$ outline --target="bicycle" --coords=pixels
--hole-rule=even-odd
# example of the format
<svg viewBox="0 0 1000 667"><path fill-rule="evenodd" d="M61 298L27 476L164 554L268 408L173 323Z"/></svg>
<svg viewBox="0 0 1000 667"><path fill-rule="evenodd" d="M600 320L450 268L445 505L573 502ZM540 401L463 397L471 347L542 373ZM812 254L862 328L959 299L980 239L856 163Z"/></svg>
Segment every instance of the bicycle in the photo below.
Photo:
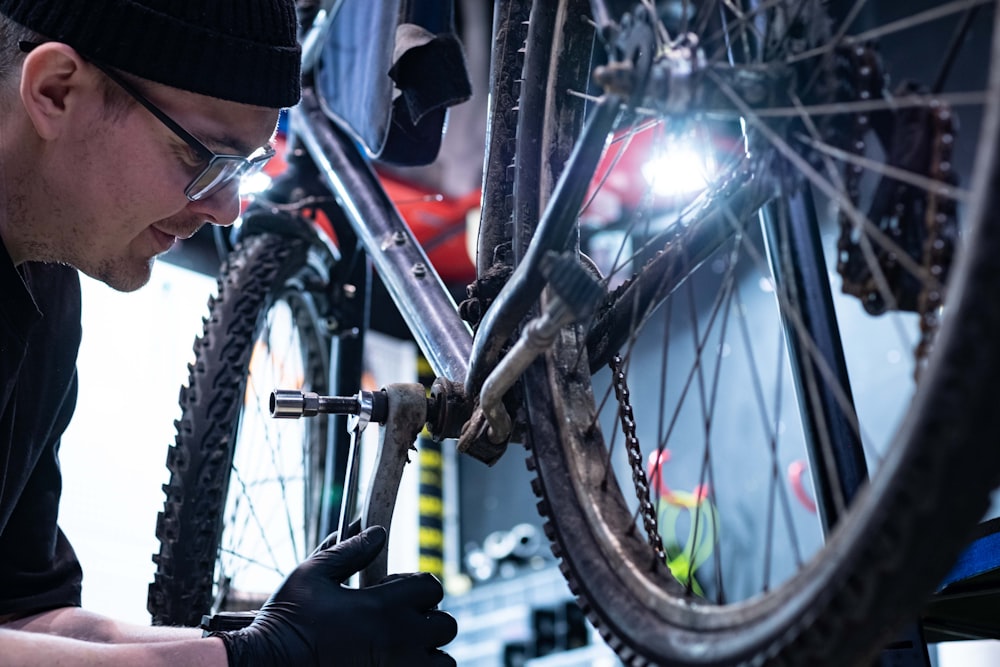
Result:
<svg viewBox="0 0 1000 667"><path fill-rule="evenodd" d="M495 10L488 142L475 282L460 311L381 188L354 128L333 120L314 75L335 4L302 3L307 78L303 99L291 116L291 175L253 205L220 281L181 402L184 412L167 464L173 475L156 531L162 545L148 603L155 623L196 623L209 610L251 608L267 594L240 588L240 576L261 558L239 554L242 538L257 540L276 576L295 565L335 522L345 459L345 416L290 422L279 450L268 414L273 386L297 389L298 412L351 412L366 419L397 404L361 391L357 378L372 263L438 376L430 398L412 406L437 438L458 437L460 451L491 464L511 443L524 440L553 551L584 611L626 665L855 664L879 650L935 590L987 508L1000 466L993 443L1000 428L990 392L998 375L998 236L988 222L997 191L997 11L989 0L960 0L921 8L874 2L635 3L569 0L499 1ZM623 213L613 220L593 214L616 164L636 143L663 146L686 136L712 148L698 196L659 196L654 175L633 200L613 194ZM901 417L871 413L852 399L863 366L849 344L872 349L880 328L893 332L888 369L865 375L869 382L892 378ZM929 38L944 48L934 75L891 89L886 78L914 62L891 63L893 41ZM841 337L825 257L831 255L844 291L873 316L867 332ZM800 447L807 453L819 517L799 515L783 480L787 461L800 462ZM275 483L285 495L280 531L257 530L265 517L252 503L258 484ZM679 505L690 509L691 538L668 526ZM717 415L722 390L734 389L733 423ZM746 375L728 375L734 350L745 351ZM736 461L736 489L718 482L729 460ZM253 456L270 457L259 480L249 479ZM295 473L275 480L279 454L288 457ZM763 518L761 535L741 534L758 512ZM956 133L955 114L979 131ZM739 560L754 561L756 572L739 571ZM761 454L743 451L755 439Z"/></svg>

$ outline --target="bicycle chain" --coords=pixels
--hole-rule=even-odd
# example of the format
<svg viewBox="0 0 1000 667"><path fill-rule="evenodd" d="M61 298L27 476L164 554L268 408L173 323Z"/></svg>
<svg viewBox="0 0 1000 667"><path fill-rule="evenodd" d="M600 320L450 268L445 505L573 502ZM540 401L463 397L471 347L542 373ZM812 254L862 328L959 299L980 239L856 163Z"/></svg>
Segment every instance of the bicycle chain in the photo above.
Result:
<svg viewBox="0 0 1000 667"><path fill-rule="evenodd" d="M917 360L915 376L919 377L920 371L924 365L940 324L940 311L944 298L944 281L951 262L955 244L953 238L945 238L949 230L953 230L956 218L956 205L954 199L940 196L932 191L928 196L928 206L924 216L927 233L924 249L924 267L936 283L933 287L926 284L918 299L918 309L920 320L921 337L915 349ZM937 181L955 184L957 180L951 168L952 152L954 141L954 124L951 109L944 104L935 108L931 117L936 141L932 149L932 161L930 176Z"/></svg>
<svg viewBox="0 0 1000 667"><path fill-rule="evenodd" d="M609 363L613 376L613 386L619 405L619 419L624 436L639 508L650 543L659 558L665 558L665 552L659 532L656 509L650 498L649 484L637 435L633 409L620 355L616 354ZM949 268L954 245L950 232L954 227L955 208L953 199L928 193L924 219L926 230L921 260L925 270L941 283ZM843 279L843 291L857 297L866 305L880 299L881 295L870 272L862 282L849 274L849 258L856 262L861 245L852 238L853 228L847 215L839 214L840 234L838 241L838 271ZM933 129L932 157L928 176L940 182L955 182L950 168L954 131L950 109L943 104L936 107L930 121ZM927 356L939 323L937 312L943 301L943 289L939 286L932 288L924 282L916 300L922 337L914 351L918 373ZM851 63L858 78L855 91L861 99L869 99L880 94L884 81L876 53L871 47L857 47L852 54ZM854 119L849 150L860 158L865 152L865 136L871 128L871 119L868 113L860 113ZM846 191L853 206L860 200L860 178L865 168L857 165L850 165L845 179ZM606 296L604 307L624 291L636 277L637 272ZM906 204L915 205L911 200L897 202L895 213L901 218L910 212ZM887 260L888 266L895 266L895 260L890 256Z"/></svg>
<svg viewBox="0 0 1000 667"><path fill-rule="evenodd" d="M925 364L939 325L939 309L943 305L944 283L951 265L957 227L956 207L953 199L931 192L921 194L915 186L898 183L880 183L875 195L891 195L892 201L882 202L892 210L872 210L867 216L917 261L933 281L922 281L915 291L908 284L919 280L903 271L890 249L876 249L879 266L897 300L896 309L918 313L921 337L914 349L915 378ZM896 112L882 112L883 118L873 118L869 113L860 113L855 117L847 150L859 158L865 156L867 132L873 130L879 135L890 164L946 184L958 182L950 166L955 130L951 108L944 104L935 104L928 116L918 110L908 117ZM842 278L842 291L858 298L871 314L881 314L886 308L884 297L861 251L860 241L855 239L854 225L843 210L838 216L840 228L837 269ZM869 46L857 46L843 54L854 77L855 95L860 100L875 99L883 94L884 79L876 50ZM860 183L864 167L850 164L845 175L846 194L855 207L860 199ZM919 158L920 143L930 133L928 162L922 165L908 164L907 158ZM922 225L925 230L921 247L914 247L916 228ZM900 93L917 93L914 86L903 85ZM919 142L899 141L912 138L914 133ZM902 133L890 130L901 127Z"/></svg>
<svg viewBox="0 0 1000 667"><path fill-rule="evenodd" d="M851 219L842 211L837 214L840 231L837 243L837 269L842 279L842 292L859 298L868 310L874 302L881 301L881 296L863 257L859 257L860 248L859 242L853 239L853 229ZM869 47L859 46L846 56L849 61L850 74L855 75L853 96L863 100L880 94L883 82L875 54ZM863 156L866 148L865 137L871 126L870 116L866 113L860 113L854 118L847 150L857 157ZM845 192L851 204L855 206L860 199L860 184L863 168L856 164L848 164L844 180ZM861 276L855 275L860 271L851 265L857 261L862 262Z"/></svg>
<svg viewBox="0 0 1000 667"><path fill-rule="evenodd" d="M619 419L625 439L629 463L632 471L633 482L639 503L639 508L648 539L658 559L662 562L666 562L666 554L659 531L657 512L651 500L648 480L643 464L643 457L636 431L634 414L630 401L630 393L623 368L622 357L616 353L609 364L612 373L614 390L619 404Z"/></svg>

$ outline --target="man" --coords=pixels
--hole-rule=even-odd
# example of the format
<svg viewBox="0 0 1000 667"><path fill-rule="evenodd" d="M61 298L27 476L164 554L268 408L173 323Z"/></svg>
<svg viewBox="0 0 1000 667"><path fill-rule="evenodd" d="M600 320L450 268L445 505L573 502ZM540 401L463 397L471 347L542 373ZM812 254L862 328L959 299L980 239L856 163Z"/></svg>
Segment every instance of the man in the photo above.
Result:
<svg viewBox="0 0 1000 667"><path fill-rule="evenodd" d="M73 412L76 395L75 363L80 339L80 271L125 292L147 283L153 258L206 224L230 225L239 213L238 180L267 161L280 108L295 104L299 95L299 53L292 0L0 0L0 663L6 666L89 665L453 665L455 661L437 648L455 637L455 619L434 609L443 593L431 575L400 575L369 589L355 590L340 585L384 549L385 532L377 527L312 556L283 583L247 629L203 638L197 629L131 627L80 609L81 570L71 547L56 523L60 489L58 441Z"/></svg>

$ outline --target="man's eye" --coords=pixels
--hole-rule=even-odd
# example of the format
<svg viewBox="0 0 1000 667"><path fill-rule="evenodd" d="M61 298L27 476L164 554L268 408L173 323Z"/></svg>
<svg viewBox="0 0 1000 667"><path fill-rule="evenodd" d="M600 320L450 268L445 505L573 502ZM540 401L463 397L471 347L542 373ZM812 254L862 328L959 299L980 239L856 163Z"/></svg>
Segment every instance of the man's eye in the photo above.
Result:
<svg viewBox="0 0 1000 667"><path fill-rule="evenodd" d="M185 146L179 151L181 161L186 165L194 169L203 168L207 165L208 160L202 156L189 146Z"/></svg>

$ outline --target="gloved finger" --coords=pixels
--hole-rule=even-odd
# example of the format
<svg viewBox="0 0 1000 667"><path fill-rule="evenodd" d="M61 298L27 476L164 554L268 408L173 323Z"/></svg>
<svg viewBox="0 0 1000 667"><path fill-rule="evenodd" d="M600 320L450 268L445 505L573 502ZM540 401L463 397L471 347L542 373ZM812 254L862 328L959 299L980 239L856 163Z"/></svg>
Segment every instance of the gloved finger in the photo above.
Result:
<svg viewBox="0 0 1000 667"><path fill-rule="evenodd" d="M309 559L318 563L328 577L338 583L342 583L373 561L385 546L388 535L382 526L372 526L356 536L348 539L328 549L316 553Z"/></svg>
<svg viewBox="0 0 1000 667"><path fill-rule="evenodd" d="M448 654L442 651L435 649L430 654L428 662L428 667L456 667L456 661Z"/></svg>
<svg viewBox="0 0 1000 667"><path fill-rule="evenodd" d="M439 647L451 642L457 635L458 628L456 619L448 613L437 610L433 610L426 613L424 625L425 626L424 635L432 646Z"/></svg>
<svg viewBox="0 0 1000 667"><path fill-rule="evenodd" d="M421 610L431 609L435 607L443 600L444 591L439 579L428 573L423 572L395 575L385 578L378 584L366 590L377 590L388 600L392 600L411 608Z"/></svg>
<svg viewBox="0 0 1000 667"><path fill-rule="evenodd" d="M338 532L334 531L321 542L312 553L312 556L319 552L330 548L336 545L338 537ZM347 535L345 539L358 535L361 531L361 518L355 520L349 525Z"/></svg>

